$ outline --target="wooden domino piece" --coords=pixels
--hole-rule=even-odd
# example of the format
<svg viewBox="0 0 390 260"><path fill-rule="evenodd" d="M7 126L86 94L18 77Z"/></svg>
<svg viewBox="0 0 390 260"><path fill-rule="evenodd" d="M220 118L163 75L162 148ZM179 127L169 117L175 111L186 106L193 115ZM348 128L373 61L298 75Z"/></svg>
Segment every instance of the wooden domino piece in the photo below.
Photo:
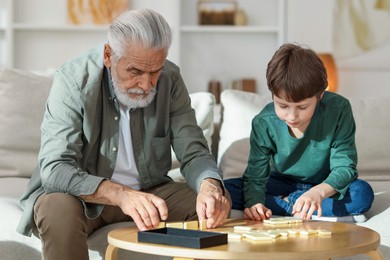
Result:
<svg viewBox="0 0 390 260"><path fill-rule="evenodd" d="M242 235L241 233L231 232L227 232L228 238L229 239L239 240L242 239Z"/></svg>
<svg viewBox="0 0 390 260"><path fill-rule="evenodd" d="M317 230L318 235L323 236L331 236L332 232L329 230Z"/></svg>
<svg viewBox="0 0 390 260"><path fill-rule="evenodd" d="M272 217L274 218L267 219L263 221L266 224L279 225L286 224L301 223L302 221L303 220L295 217Z"/></svg>
<svg viewBox="0 0 390 260"><path fill-rule="evenodd" d="M183 229L184 225L183 222L169 222L171 223L166 223L165 227L166 225L166 227L175 228L179 228Z"/></svg>
<svg viewBox="0 0 390 260"><path fill-rule="evenodd" d="M246 233L249 233L253 234L254 233L267 235L273 237L271 238L276 238L280 236L281 236L280 233L275 230L251 230Z"/></svg>
<svg viewBox="0 0 390 260"><path fill-rule="evenodd" d="M294 236L299 235L300 231L299 233L299 230L295 229L289 229L287 230L289 235L293 235Z"/></svg>
<svg viewBox="0 0 390 260"><path fill-rule="evenodd" d="M289 233L287 229L278 229L275 231L279 232L280 235L284 237L288 237Z"/></svg>
<svg viewBox="0 0 390 260"><path fill-rule="evenodd" d="M304 221L300 218L293 217L290 219L291 223L301 223Z"/></svg>
<svg viewBox="0 0 390 260"><path fill-rule="evenodd" d="M207 220L205 219L201 220L199 222L199 228L200 230L204 230L207 229L206 222L207 224Z"/></svg>
<svg viewBox="0 0 390 260"><path fill-rule="evenodd" d="M182 224L184 224L183 227L184 229L197 230L198 230L199 226L198 222L199 223L196 219L195 221L187 221Z"/></svg>
<svg viewBox="0 0 390 260"><path fill-rule="evenodd" d="M165 228L166 224L165 222L160 221L159 223L155 228L155 229L164 228Z"/></svg>
<svg viewBox="0 0 390 260"><path fill-rule="evenodd" d="M234 231L246 232L251 230L254 229L250 226L235 226L233 227Z"/></svg>
<svg viewBox="0 0 390 260"><path fill-rule="evenodd" d="M267 233L274 238L276 238L280 236L281 236L280 232L276 230L267 230Z"/></svg>
<svg viewBox="0 0 390 260"><path fill-rule="evenodd" d="M299 234L305 236L307 236L317 234L317 230L308 229L308 230L303 229L299 231Z"/></svg>
<svg viewBox="0 0 390 260"><path fill-rule="evenodd" d="M251 240L254 240L259 241L257 240L266 241L273 240L274 238L265 232L251 232L247 233L243 233L242 236Z"/></svg>

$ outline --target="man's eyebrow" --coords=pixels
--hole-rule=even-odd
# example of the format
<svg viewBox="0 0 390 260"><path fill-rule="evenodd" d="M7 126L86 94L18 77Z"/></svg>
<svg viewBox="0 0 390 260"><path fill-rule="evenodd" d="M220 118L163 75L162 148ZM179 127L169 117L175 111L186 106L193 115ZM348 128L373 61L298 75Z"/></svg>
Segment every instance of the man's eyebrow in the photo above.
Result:
<svg viewBox="0 0 390 260"><path fill-rule="evenodd" d="M153 73L154 73L159 71L163 69L164 67L164 65L161 66L161 67L153 71L150 72Z"/></svg>
<svg viewBox="0 0 390 260"><path fill-rule="evenodd" d="M136 67L132 65L133 66L128 67L127 70L136 70L140 72L146 72L144 71L143 70ZM150 73L154 73L159 71L163 69L164 67L164 65L161 66L161 67L153 71L150 71Z"/></svg>
<svg viewBox="0 0 390 260"><path fill-rule="evenodd" d="M142 70L137 68L132 65L130 66L129 67L128 65L127 70L133 70L142 71Z"/></svg>

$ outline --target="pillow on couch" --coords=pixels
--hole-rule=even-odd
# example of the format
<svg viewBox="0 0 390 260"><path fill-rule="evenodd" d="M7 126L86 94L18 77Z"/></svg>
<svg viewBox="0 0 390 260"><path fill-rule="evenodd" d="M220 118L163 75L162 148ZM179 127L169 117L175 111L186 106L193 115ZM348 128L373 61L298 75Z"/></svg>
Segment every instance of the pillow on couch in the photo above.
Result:
<svg viewBox="0 0 390 260"><path fill-rule="evenodd" d="M24 177L30 177L36 164L40 145L40 127L43 117L45 107L45 103L51 87L52 81L51 77L40 76L30 72L13 69L0 68L0 145L0 177L7 177L11 176Z"/></svg>
<svg viewBox="0 0 390 260"><path fill-rule="evenodd" d="M358 154L358 164L359 178L366 180L390 180L390 161L389 157L390 137L390 119L389 115L390 105L390 97L376 97L374 98L350 98L350 101L354 115L356 126L356 135L355 137Z"/></svg>
<svg viewBox="0 0 390 260"><path fill-rule="evenodd" d="M265 105L272 101L271 95L261 95L254 93L228 89L221 92L222 118L222 122L220 130L220 139L218 149L218 158L217 160L219 167L223 174L223 178L226 179L238 177L241 177L246 167L249 154L249 139L251 128L252 119L260 112Z"/></svg>

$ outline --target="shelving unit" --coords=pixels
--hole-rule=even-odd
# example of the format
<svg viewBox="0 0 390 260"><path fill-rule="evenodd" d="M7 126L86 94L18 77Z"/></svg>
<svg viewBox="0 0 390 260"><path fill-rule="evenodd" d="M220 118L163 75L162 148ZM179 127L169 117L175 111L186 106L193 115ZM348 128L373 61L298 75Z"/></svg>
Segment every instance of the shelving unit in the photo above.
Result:
<svg viewBox="0 0 390 260"><path fill-rule="evenodd" d="M104 25L77 25L79 26L71 25L38 25L30 24L18 23L13 25L13 29L17 31L38 31L36 32L43 31L64 31L85 32L102 32L106 33L108 29L108 26Z"/></svg>
<svg viewBox="0 0 390 260"><path fill-rule="evenodd" d="M182 26L181 28L181 32L184 33L237 33L277 33L278 27L274 26Z"/></svg>
<svg viewBox="0 0 390 260"><path fill-rule="evenodd" d="M238 6L246 12L250 23L246 26L199 26L197 19L197 0L166 0L162 1L148 0L131 0L131 9L145 7L152 8L161 13L171 25L173 33L173 41L168 58L180 66L185 81L190 92L207 91L207 85L210 80L216 79L221 81L223 88L229 88L232 80L242 78L255 78L258 85L258 92L262 92L265 81L265 71L266 65L277 47L285 41L285 20L286 0L237 0ZM106 36L108 25L72 25L67 21L66 0L0 0L0 65L13 68L32 70L43 70L60 66L65 60L69 59L90 48L106 41Z"/></svg>
<svg viewBox="0 0 390 260"><path fill-rule="evenodd" d="M180 65L184 79L190 92L207 90L209 81L214 80L220 81L223 89L230 88L233 80L245 78L252 78L256 80L257 86L257 92L266 92L265 72L267 63L275 51L286 39L285 27L286 11L286 5L285 0L237 0L237 6L245 12L248 18L248 25L242 26L212 26L198 25L197 8L197 0L187 0L181 2L180 51Z"/></svg>

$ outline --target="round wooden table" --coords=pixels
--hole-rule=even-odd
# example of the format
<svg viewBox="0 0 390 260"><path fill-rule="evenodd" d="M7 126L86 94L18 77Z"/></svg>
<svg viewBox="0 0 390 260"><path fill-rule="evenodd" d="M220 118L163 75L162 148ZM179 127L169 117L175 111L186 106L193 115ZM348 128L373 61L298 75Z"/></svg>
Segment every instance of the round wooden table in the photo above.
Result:
<svg viewBox="0 0 390 260"><path fill-rule="evenodd" d="M106 252L106 260L116 260L118 251L120 249L156 255L171 256L175 259L275 259L279 260L286 259L290 260L297 259L329 259L333 257L348 256L360 254L364 254L369 256L373 259L383 259L383 256L378 247L380 243L380 237L378 233L370 229L352 224L335 222L306 221L302 223L279 226L267 225L261 222L242 220L227 220L224 225L216 229L208 229L207 231L225 232L229 231L233 231L233 227L237 225L246 225L251 226L255 229L276 229L278 228L328 230L333 233L329 236L312 235L308 236L297 236L279 237L271 241L253 241L248 239L234 240L229 240L228 244L200 249L182 247L148 243L142 243L137 241L137 235L138 229L134 227L122 228L109 232L108 237L108 246Z"/></svg>

